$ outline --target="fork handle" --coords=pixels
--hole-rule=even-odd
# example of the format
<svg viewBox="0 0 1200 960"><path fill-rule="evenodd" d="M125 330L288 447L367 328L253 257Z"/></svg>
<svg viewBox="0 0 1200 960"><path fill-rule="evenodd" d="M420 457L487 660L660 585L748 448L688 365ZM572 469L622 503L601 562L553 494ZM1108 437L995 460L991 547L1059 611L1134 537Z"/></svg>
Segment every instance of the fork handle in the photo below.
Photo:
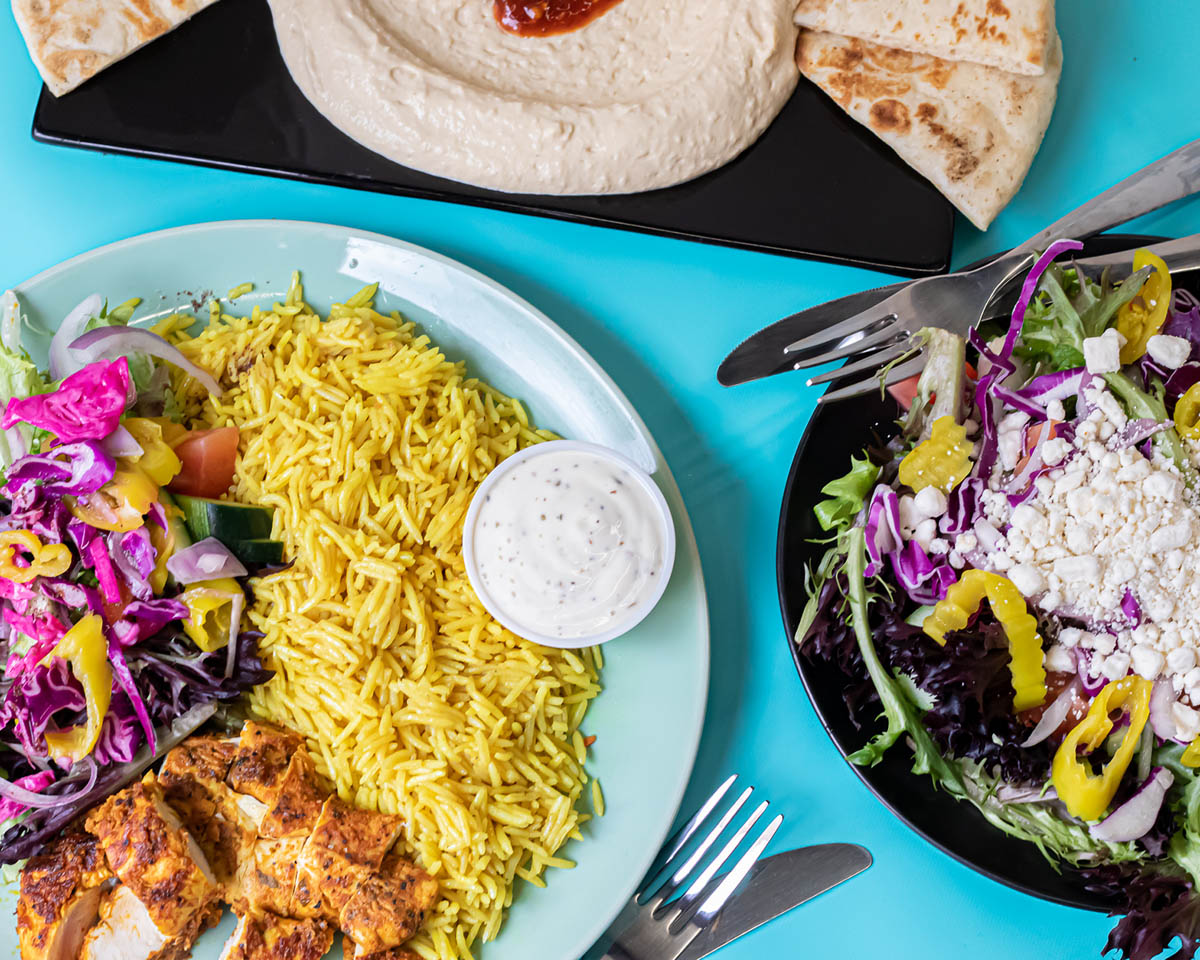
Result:
<svg viewBox="0 0 1200 960"><path fill-rule="evenodd" d="M1200 138L1165 156L1123 180L1038 233L1012 252L1020 253L1045 250L1054 240L1065 238L1082 238L1102 232L1200 191Z"/></svg>

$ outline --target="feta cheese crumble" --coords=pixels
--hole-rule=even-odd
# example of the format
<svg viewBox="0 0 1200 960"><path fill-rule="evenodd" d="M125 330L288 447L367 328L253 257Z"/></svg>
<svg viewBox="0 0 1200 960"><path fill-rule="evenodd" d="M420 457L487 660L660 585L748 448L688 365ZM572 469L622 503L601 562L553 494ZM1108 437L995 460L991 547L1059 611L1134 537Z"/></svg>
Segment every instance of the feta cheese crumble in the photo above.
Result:
<svg viewBox="0 0 1200 960"><path fill-rule="evenodd" d="M1120 350L1126 340L1115 328L1110 327L1097 337L1086 338L1082 345L1086 368L1089 373L1100 374L1119 371L1121 367Z"/></svg>
<svg viewBox="0 0 1200 960"><path fill-rule="evenodd" d="M1004 538L983 557L992 570L1003 572L1034 605L1086 622L1090 629L1064 628L1046 663L1052 668L1065 662L1068 650L1085 651L1091 676L1117 680L1131 671L1148 679L1169 681L1180 698L1179 728L1188 739L1200 730L1200 672L1200 514L1173 462L1157 455L1150 460L1135 448L1112 449L1103 441L1125 426L1128 419L1113 395L1100 386L1084 393L1093 410L1076 428L1074 438L1045 450L1051 469L1040 477L1030 498L1013 507L1006 492L990 488L982 496L986 521L1004 532ZM961 534L953 546L959 554L975 547L975 534Z"/></svg>

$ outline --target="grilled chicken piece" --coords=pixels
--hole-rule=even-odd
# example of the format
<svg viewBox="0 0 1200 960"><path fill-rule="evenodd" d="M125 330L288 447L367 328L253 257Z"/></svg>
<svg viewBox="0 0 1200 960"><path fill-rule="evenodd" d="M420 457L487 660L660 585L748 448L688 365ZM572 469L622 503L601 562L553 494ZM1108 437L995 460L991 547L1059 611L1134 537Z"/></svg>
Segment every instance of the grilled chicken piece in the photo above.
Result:
<svg viewBox="0 0 1200 960"><path fill-rule="evenodd" d="M219 894L220 888L202 852L165 801L152 773L142 781L114 795L86 816L86 828L96 836L114 874L143 905L154 927L170 940L188 930Z"/></svg>
<svg viewBox="0 0 1200 960"><path fill-rule="evenodd" d="M298 836L308 837L317 825L328 794L319 784L314 764L308 754L303 750L291 758L286 769L275 782L273 799L267 803L262 816L257 823L258 834L263 837L278 838Z"/></svg>
<svg viewBox="0 0 1200 960"><path fill-rule="evenodd" d="M398 946L408 940L419 928L426 914L437 898L438 884L435 879L402 857L394 854L386 859L380 871L372 874L360 884L339 913L338 925L368 956Z"/></svg>
<svg viewBox="0 0 1200 960"><path fill-rule="evenodd" d="M226 778L227 784L235 791L269 805L274 802L294 756L306 756L304 739L300 734L253 722L246 721Z"/></svg>
<svg viewBox="0 0 1200 960"><path fill-rule="evenodd" d="M223 890L224 899L237 901L236 878L239 864L249 857L256 831L238 804L237 796L224 782L236 751L236 742L208 737L193 737L168 753L158 778L167 804L180 815L184 825L201 849Z"/></svg>
<svg viewBox="0 0 1200 960"><path fill-rule="evenodd" d="M375 873L368 867L352 862L342 855L317 845L311 838L304 846L296 869L296 884L293 892L292 911L293 916L322 917L336 923L341 910L361 885Z"/></svg>
<svg viewBox="0 0 1200 960"><path fill-rule="evenodd" d="M78 960L182 960L190 956L192 946L201 933L219 921L222 912L219 905L213 904L199 911L178 934L171 936L163 933L154 922L145 904L127 886L119 885L105 898L101 908L101 922L86 936Z"/></svg>
<svg viewBox="0 0 1200 960"><path fill-rule="evenodd" d="M366 951L349 937L343 936L343 960L422 960L418 954L402 947L391 948L386 950L372 953Z"/></svg>
<svg viewBox="0 0 1200 960"><path fill-rule="evenodd" d="M237 875L241 899L230 902L239 914L248 912L256 915L271 914L294 917L316 916L315 912L311 913L297 912L293 902L293 892L296 886L298 865L305 843L303 836L278 840L260 838L254 845L250 855L243 863Z"/></svg>
<svg viewBox="0 0 1200 960"><path fill-rule="evenodd" d="M55 840L46 852L28 861L20 875L20 894L17 906L17 929L22 960L76 960L85 936L97 921L103 895L115 881L95 838L81 832L70 832Z"/></svg>
<svg viewBox="0 0 1200 960"><path fill-rule="evenodd" d="M380 867L388 851L400 836L404 822L402 817L361 810L345 803L335 795L327 798L311 833L311 843L342 856L351 862L376 870Z"/></svg>
<svg viewBox="0 0 1200 960"><path fill-rule="evenodd" d="M241 917L233 935L227 940L220 960L320 960L331 948L334 935L334 929L321 920L297 920L272 915L254 916L246 915Z"/></svg>
<svg viewBox="0 0 1200 960"><path fill-rule="evenodd" d="M401 833L403 821L400 817L375 813L351 807L334 795L326 799L299 860L293 903L294 916L323 916L335 923L342 909L361 884L377 872L387 852Z"/></svg>

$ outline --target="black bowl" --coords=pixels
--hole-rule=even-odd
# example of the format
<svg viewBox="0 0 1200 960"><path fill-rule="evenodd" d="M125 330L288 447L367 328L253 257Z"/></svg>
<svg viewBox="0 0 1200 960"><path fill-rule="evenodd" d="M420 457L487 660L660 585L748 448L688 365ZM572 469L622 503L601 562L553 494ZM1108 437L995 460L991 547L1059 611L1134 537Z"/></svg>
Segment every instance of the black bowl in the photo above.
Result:
<svg viewBox="0 0 1200 960"><path fill-rule="evenodd" d="M807 598L804 575L806 565L819 559L826 547L812 540L823 537L811 509L822 498L821 487L847 470L850 459L871 442L874 430L883 439L895 434L899 409L893 400L874 393L818 409L798 445L783 497L777 541L777 580L786 636L799 675L823 726L843 756L860 748L877 730L855 728L842 697L846 678L836 666L803 656L792 640ZM930 843L974 870L1012 888L1053 902L1093 910L1110 909L1113 901L1085 890L1080 874L1068 867L1056 872L1034 845L1011 838L990 825L974 807L934 788L929 778L911 773L911 752L900 742L875 767L853 767L859 778L887 808ZM1087 243L1084 254L1095 256L1159 240L1153 237L1107 235ZM1187 285L1196 292L1194 274Z"/></svg>

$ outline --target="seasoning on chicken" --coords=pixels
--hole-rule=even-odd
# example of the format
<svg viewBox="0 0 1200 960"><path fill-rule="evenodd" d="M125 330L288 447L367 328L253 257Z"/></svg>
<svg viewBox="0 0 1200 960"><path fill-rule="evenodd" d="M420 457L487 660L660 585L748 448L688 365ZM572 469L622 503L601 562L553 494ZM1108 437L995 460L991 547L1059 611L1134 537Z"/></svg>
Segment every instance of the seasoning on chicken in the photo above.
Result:
<svg viewBox="0 0 1200 960"><path fill-rule="evenodd" d="M216 924L222 914L219 905L212 904L199 910L177 934L165 934L155 923L143 902L126 885L119 885L104 898L100 913L100 922L88 933L78 956L80 960L182 960L190 955L192 944L205 929Z"/></svg>
<svg viewBox="0 0 1200 960"><path fill-rule="evenodd" d="M323 917L336 924L341 910L362 883L372 875L372 870L318 845L310 838L303 848L296 870L296 881L293 893L292 912L294 916Z"/></svg>
<svg viewBox="0 0 1200 960"><path fill-rule="evenodd" d="M273 914L295 917L304 915L296 911L292 896L297 880L297 867L306 841L304 837L281 839L260 839L256 841L249 856L241 865L238 875L238 886L241 901L231 900L231 904L238 913Z"/></svg>
<svg viewBox="0 0 1200 960"><path fill-rule="evenodd" d="M403 818L357 809L348 805L335 796L330 796L324 803L298 864L293 906L299 916L323 916L335 923L342 909L359 886L377 872L387 852L399 836L403 825Z"/></svg>
<svg viewBox="0 0 1200 960"><path fill-rule="evenodd" d="M377 813L352 807L335 796L330 796L325 802L311 832L312 843L338 854L350 861L375 870L379 868L388 852L401 834L404 821L400 816Z"/></svg>
<svg viewBox="0 0 1200 960"><path fill-rule="evenodd" d="M253 916L241 916L237 927L227 942L221 955L221 960L320 960L331 948L334 935L334 929L321 920L296 920L273 915Z"/></svg>
<svg viewBox="0 0 1200 960"><path fill-rule="evenodd" d="M226 775L236 752L236 742L208 737L193 737L168 753L158 779L168 806L180 815L184 825L201 849L223 891L223 898L232 901L239 899L236 877L239 865L248 857L255 838L255 830L237 803L237 796L226 784Z"/></svg>
<svg viewBox="0 0 1200 960"><path fill-rule="evenodd" d="M327 795L318 782L315 766L306 752L302 750L291 758L285 771L275 782L272 798L257 825L259 835L263 837L280 838L295 836L308 836L315 829Z"/></svg>
<svg viewBox="0 0 1200 960"><path fill-rule="evenodd" d="M417 931L437 897L438 884L435 879L404 858L394 854L384 861L382 868L361 883L339 914L338 923L341 929L368 954L398 946L406 941Z"/></svg>
<svg viewBox="0 0 1200 960"><path fill-rule="evenodd" d="M169 939L182 935L217 897L221 890L202 852L164 800L153 774L148 774L142 781L114 795L86 816L86 828L96 836L113 872L143 906L154 926Z"/></svg>
<svg viewBox="0 0 1200 960"><path fill-rule="evenodd" d="M402 947L397 947L370 953L365 951L347 936L343 936L343 960L422 960L418 954Z"/></svg>
<svg viewBox="0 0 1200 960"><path fill-rule="evenodd" d="M57 838L43 854L29 859L20 876L20 894L17 905L17 931L22 960L77 960L84 937L97 920L103 894L116 882L95 839L81 832L71 832Z"/></svg>
<svg viewBox="0 0 1200 960"><path fill-rule="evenodd" d="M293 756L306 756L304 737L296 733L248 721L244 727L226 778L228 785L238 793L245 794L265 804L271 804L276 799L281 782L288 772Z"/></svg>

